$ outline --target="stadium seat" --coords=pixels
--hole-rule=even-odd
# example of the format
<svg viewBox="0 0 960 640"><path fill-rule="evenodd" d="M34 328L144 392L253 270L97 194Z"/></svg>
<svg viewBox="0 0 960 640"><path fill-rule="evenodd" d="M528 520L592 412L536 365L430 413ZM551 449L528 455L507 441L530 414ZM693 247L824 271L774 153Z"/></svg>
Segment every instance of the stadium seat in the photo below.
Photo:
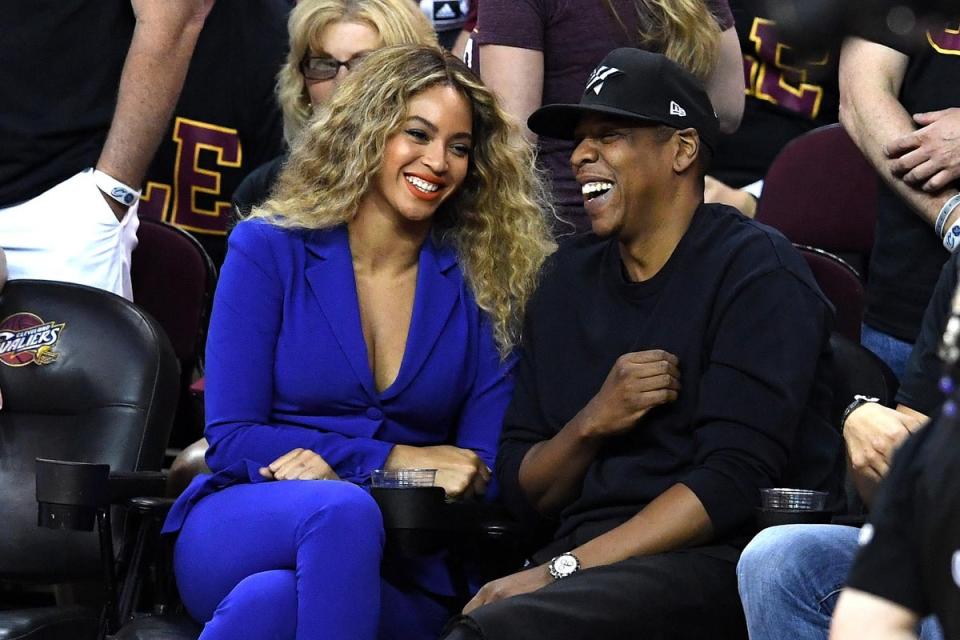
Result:
<svg viewBox="0 0 960 640"><path fill-rule="evenodd" d="M865 303L865 289L856 271L845 261L839 257L824 250L802 245L795 245L807 262L820 288L835 308L835 322L834 329L850 340L859 343Z"/></svg>

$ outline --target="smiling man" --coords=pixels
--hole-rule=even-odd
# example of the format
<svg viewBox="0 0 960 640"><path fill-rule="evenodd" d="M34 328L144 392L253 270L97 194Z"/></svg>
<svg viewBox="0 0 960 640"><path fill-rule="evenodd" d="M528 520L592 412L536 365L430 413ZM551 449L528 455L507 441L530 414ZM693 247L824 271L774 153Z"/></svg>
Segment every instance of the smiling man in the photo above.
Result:
<svg viewBox="0 0 960 640"><path fill-rule="evenodd" d="M828 422L829 392L820 368L827 360L830 311L803 260L783 236L723 205L703 205L704 176L719 127L707 94L694 77L661 55L621 48L608 55L592 75L580 104L543 106L528 122L534 133L576 140L572 161L594 232L574 239L556 254L528 311L514 397L506 418L496 469L505 499L518 517L549 518L557 524L552 541L534 555L532 567L483 586L447 638L691 638L746 638L734 571L739 551L750 537L760 487L791 486L836 491L843 463L838 435Z"/></svg>

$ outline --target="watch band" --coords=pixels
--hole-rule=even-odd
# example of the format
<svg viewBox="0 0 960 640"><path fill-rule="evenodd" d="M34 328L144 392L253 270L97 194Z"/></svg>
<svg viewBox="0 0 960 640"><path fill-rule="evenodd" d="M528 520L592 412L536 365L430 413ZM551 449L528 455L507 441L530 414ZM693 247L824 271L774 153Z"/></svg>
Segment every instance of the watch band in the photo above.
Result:
<svg viewBox="0 0 960 640"><path fill-rule="evenodd" d="M106 195L123 205L127 207L133 206L140 198L141 192L117 180L108 174L95 169L93 173L94 181L97 187Z"/></svg>
<svg viewBox="0 0 960 640"><path fill-rule="evenodd" d="M840 426L841 430L842 430L850 414L864 404L873 403L879 403L879 398L875 397L858 394L854 396L854 400L846 407L842 415Z"/></svg>

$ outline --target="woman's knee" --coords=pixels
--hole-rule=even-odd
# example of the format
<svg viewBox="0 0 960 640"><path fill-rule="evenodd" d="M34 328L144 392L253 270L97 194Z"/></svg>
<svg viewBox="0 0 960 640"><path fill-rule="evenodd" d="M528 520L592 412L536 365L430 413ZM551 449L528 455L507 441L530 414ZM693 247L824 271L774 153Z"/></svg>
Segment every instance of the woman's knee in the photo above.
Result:
<svg viewBox="0 0 960 640"><path fill-rule="evenodd" d="M272 638L293 638L296 632L297 610L298 605L296 577L293 570L271 570L253 574L241 580L219 604L199 640L213 640L223 638L247 638L253 640Z"/></svg>
<svg viewBox="0 0 960 640"><path fill-rule="evenodd" d="M308 504L304 505L304 517L299 532L301 536L317 529L317 525L322 524L322 529L331 529L348 532L352 535L371 534L374 538L383 539L383 524L381 512L376 502L367 491L349 482L331 481L285 481L311 483L318 490L311 493Z"/></svg>

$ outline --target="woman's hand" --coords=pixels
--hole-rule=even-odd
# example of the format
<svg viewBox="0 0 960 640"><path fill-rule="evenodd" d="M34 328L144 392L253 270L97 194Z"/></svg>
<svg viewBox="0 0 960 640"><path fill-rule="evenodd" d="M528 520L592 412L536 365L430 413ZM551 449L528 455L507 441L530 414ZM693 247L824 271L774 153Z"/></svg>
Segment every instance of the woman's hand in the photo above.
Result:
<svg viewBox="0 0 960 640"><path fill-rule="evenodd" d="M339 477L326 461L318 454L312 450L297 448L280 457L267 466L259 469L260 473L263 477L274 480L339 480Z"/></svg>
<svg viewBox="0 0 960 640"><path fill-rule="evenodd" d="M441 486L449 497L468 497L484 494L492 472L474 451L449 445L443 445L419 447L406 445L395 445L385 463L385 469L392 470L420 468L437 469L436 485Z"/></svg>

